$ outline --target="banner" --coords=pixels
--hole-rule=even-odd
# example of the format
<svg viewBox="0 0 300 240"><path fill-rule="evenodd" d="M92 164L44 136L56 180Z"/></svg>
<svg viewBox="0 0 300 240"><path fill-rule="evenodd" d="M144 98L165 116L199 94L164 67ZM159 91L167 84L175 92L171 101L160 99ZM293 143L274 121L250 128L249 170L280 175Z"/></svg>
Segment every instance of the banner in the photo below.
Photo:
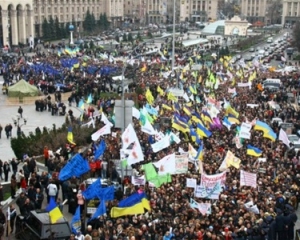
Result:
<svg viewBox="0 0 300 240"><path fill-rule="evenodd" d="M257 187L257 175L254 173L250 173L243 170L241 170L240 173L240 186L249 186L255 188Z"/></svg>
<svg viewBox="0 0 300 240"><path fill-rule="evenodd" d="M200 212L200 213L204 215L211 214L211 203L198 203L198 209Z"/></svg>
<svg viewBox="0 0 300 240"><path fill-rule="evenodd" d="M217 182L219 182L221 187L225 186L226 178L226 172L221 173L212 175L202 174L201 177L201 184L199 185L206 187L213 187L215 186Z"/></svg>
<svg viewBox="0 0 300 240"><path fill-rule="evenodd" d="M194 192L196 197L199 198L215 199L219 199L219 196L222 191L221 184L222 183L218 182L212 187L206 187L201 185L197 185Z"/></svg>
<svg viewBox="0 0 300 240"><path fill-rule="evenodd" d="M142 176L136 177L138 176L132 176L131 179L131 183L135 186L145 185L146 182L145 177L146 176Z"/></svg>
<svg viewBox="0 0 300 240"><path fill-rule="evenodd" d="M197 183L196 179L190 178L186 178L186 187L190 188L194 188L195 189L197 185Z"/></svg>
<svg viewBox="0 0 300 240"><path fill-rule="evenodd" d="M250 133L252 126L252 125L248 123L244 123L244 121L241 126L239 136L240 138L249 139L251 138L251 133Z"/></svg>
<svg viewBox="0 0 300 240"><path fill-rule="evenodd" d="M238 87L247 87L251 86L251 83L247 83L249 82L245 83L238 83Z"/></svg>
<svg viewBox="0 0 300 240"><path fill-rule="evenodd" d="M175 159L175 164L176 174L183 174L187 173L188 169L188 154L183 154L181 155L176 155L175 157L176 161Z"/></svg>

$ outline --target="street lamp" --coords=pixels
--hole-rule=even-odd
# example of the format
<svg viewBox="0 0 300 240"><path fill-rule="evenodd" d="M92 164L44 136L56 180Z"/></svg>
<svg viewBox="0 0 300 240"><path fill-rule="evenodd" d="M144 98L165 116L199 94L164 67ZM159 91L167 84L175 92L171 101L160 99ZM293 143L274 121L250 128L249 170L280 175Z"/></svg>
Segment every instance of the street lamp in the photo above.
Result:
<svg viewBox="0 0 300 240"><path fill-rule="evenodd" d="M12 119L15 126L16 128L17 126L17 136L20 137L22 132L21 129L21 128L24 124L25 126L27 122L27 118L23 117L22 117L19 115L17 115L16 118L14 116Z"/></svg>
<svg viewBox="0 0 300 240"><path fill-rule="evenodd" d="M74 25L70 24L69 26L70 36L70 45L73 45L74 44L73 37L74 27L75 29Z"/></svg>

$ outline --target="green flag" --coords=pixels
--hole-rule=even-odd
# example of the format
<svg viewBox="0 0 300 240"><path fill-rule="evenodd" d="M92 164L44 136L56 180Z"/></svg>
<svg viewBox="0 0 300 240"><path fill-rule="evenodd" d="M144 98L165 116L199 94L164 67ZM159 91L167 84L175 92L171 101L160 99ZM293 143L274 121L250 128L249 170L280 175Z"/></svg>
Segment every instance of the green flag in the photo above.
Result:
<svg viewBox="0 0 300 240"><path fill-rule="evenodd" d="M147 163L149 164L145 164L144 163L143 168L145 172L145 176L147 181L149 181L156 178L158 175L155 168L154 167L152 163Z"/></svg>
<svg viewBox="0 0 300 240"><path fill-rule="evenodd" d="M156 188L158 188L162 185L166 183L168 183L172 182L172 179L170 174L166 174L164 175L157 175L157 177L153 179L150 180L150 182L154 184Z"/></svg>
<svg viewBox="0 0 300 240"><path fill-rule="evenodd" d="M123 159L121 162L121 164L122 168L126 168L128 166L128 162L127 159Z"/></svg>

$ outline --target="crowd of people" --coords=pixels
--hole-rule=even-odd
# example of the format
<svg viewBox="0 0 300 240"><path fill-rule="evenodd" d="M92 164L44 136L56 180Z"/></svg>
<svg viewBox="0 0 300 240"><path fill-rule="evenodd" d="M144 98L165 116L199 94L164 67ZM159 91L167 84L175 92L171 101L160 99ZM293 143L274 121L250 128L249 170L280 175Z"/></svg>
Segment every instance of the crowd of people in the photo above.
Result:
<svg viewBox="0 0 300 240"><path fill-rule="evenodd" d="M99 160L99 164L84 177L99 177L109 179L116 185L115 200L107 202L107 213L87 223L83 222L85 218L82 210L82 226L79 232L72 234L69 239L119 239L151 240L156 239L190 239L205 240L209 239L230 240L235 239L246 240L291 240L295 238L296 211L300 200L300 183L299 162L300 152L292 144L288 146L278 139L282 126L274 118L280 118L282 122L292 124L289 134L296 134L300 123L300 117L298 104L299 82L299 71L277 70L264 66L258 61L254 61L250 64L239 63L231 65L229 57L214 60L208 64L203 62L197 51L188 53L183 69L177 69L174 77L170 72L169 59L159 54L153 54L130 63L125 76L134 78L134 82L128 86L128 92L136 92L136 105L138 109L156 109L156 113L149 111L151 125L163 135L174 133L181 140L157 152L153 151L152 145L159 140L142 130L141 121L133 117L132 123L142 149L144 160L131 165L133 177L140 177L145 175L142 165L156 162L171 154L189 153L192 145L196 150L203 145L202 157L195 160L195 156L190 156L187 172L173 175L170 181L157 187L146 181L145 185L133 184L131 176L121 177L114 159L120 159L121 138L122 132L113 126L111 132L116 134L102 136L81 154L93 166L93 157L99 142L103 140L106 144L106 150ZM21 74L33 84L38 85L40 80L52 82L60 75L60 80L73 84L73 91L68 101L69 105L75 103L78 107L81 99L86 99L91 93L93 107L86 105L86 120L99 110L113 123L115 96L100 97L101 93L111 91L113 82L110 70L122 67L122 61L108 59L101 61L79 59L79 66L78 70L60 66L62 57L52 53L47 55L39 54L31 62L39 61L53 66L52 73L39 71L22 61L5 67L7 75ZM41 209L50 198L54 196L61 210L66 199L69 213L74 214L78 205L85 205L81 195L86 186L75 177L63 182L58 180L58 173L77 150L76 146L68 145L62 147L59 154L50 155L46 146L44 153L45 161L48 171L38 173L34 157L26 157L21 170L18 165L13 168L11 192L13 198L17 188L24 189L16 202L22 215L28 215L32 209ZM213 175L222 172L220 167L229 150L240 160L238 167L227 166L225 182L218 199L200 198L195 197L195 189L187 186L187 179L196 179L197 185L201 183L201 174ZM132 194L140 191L146 193L152 209L145 214L111 218L110 209ZM254 129L257 120L266 123L277 135L275 142L267 138L261 132ZM257 187L242 186L240 176L242 170L256 174ZM265 79L280 79L281 85L276 91L261 88ZM242 123L252 124L251 136L243 139L237 137ZM212 133L209 137L191 134L200 121ZM36 103L36 111L52 111L51 98ZM191 205L192 201L211 204L211 209L205 213ZM260 158L247 154L247 148L249 144L258 148L262 151ZM98 130L105 125L101 117L96 117L95 123ZM179 85L184 93L178 96L170 90ZM227 118L235 119L229 126L221 123ZM181 65L184 56L177 56L177 64ZM229 104L232 110L230 117L227 112ZM12 224L8 234L15 232ZM174 120L182 127L174 127ZM252 201L250 208L244 205ZM253 211L252 206L256 206L258 211ZM87 69L90 65L97 69ZM54 69L60 74L52 74ZM289 93L293 93L293 97L289 99ZM7 177L3 166L5 181ZM197 70L192 70L200 64Z"/></svg>

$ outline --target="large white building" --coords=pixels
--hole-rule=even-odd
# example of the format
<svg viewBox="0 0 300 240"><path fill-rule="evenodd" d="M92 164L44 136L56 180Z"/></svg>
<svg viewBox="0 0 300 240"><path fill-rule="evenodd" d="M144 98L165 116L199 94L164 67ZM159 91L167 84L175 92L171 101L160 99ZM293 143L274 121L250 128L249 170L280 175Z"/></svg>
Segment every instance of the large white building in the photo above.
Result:
<svg viewBox="0 0 300 240"><path fill-rule="evenodd" d="M291 25L300 20L300 0L283 0L282 15L282 24L287 24Z"/></svg>
<svg viewBox="0 0 300 240"><path fill-rule="evenodd" d="M84 20L87 12L88 11L94 15L97 20L99 19L101 13L106 13L108 19L113 26L117 26L124 18L124 0L33 0L34 16L34 20L36 36L39 36L41 33L41 25L45 18L49 20L51 16L54 18L57 16L60 23L64 23L75 22L77 26L75 30L80 31L82 21Z"/></svg>
<svg viewBox="0 0 300 240"><path fill-rule="evenodd" d="M29 37L34 36L34 21L32 1L30 0L23 0L21 1L15 1L11 2L7 1L0 1L1 13L0 11L1 18L0 16L1 22L0 35L1 41L3 45L16 45L20 42L25 42Z"/></svg>
<svg viewBox="0 0 300 240"><path fill-rule="evenodd" d="M279 24L281 21L282 4L282 0L239 0L238 2L240 7L241 15L247 18L248 21L252 23L259 21L265 24Z"/></svg>
<svg viewBox="0 0 300 240"><path fill-rule="evenodd" d="M198 22L196 21L206 22L208 19L213 20L217 20L218 2L217 0L177 0L180 1L180 20L181 22L186 21L191 21Z"/></svg>

